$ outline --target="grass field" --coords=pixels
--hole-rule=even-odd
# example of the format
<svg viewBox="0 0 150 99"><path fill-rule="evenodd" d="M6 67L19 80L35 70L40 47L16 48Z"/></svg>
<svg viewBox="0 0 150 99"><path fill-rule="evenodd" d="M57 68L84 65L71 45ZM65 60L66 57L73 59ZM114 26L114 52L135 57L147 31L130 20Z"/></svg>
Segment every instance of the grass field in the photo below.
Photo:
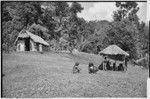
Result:
<svg viewBox="0 0 150 99"><path fill-rule="evenodd" d="M26 97L31 98L36 97L40 98L55 97L146 97L146 93L147 83L146 85L148 74L148 70L141 69L140 67L136 66L132 66L129 64L127 72L107 71L103 71L101 70L96 73L98 74L88 74L88 62L92 61L93 62L97 65L101 63L102 59L100 56L93 55L82 53L71 55L64 53L43 53L45 54L27 52L25 53L21 53L3 54L3 96L8 98L13 97ZM82 70L80 74L73 74L72 71L73 66L75 61L79 61L81 65L79 65Z"/></svg>

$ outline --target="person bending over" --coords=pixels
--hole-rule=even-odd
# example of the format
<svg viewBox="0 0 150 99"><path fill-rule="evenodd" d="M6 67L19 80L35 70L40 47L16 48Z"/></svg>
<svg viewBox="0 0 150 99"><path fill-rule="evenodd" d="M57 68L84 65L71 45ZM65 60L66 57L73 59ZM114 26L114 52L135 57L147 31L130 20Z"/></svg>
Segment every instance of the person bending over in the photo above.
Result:
<svg viewBox="0 0 150 99"><path fill-rule="evenodd" d="M77 61L73 67L73 73L80 73L79 63Z"/></svg>

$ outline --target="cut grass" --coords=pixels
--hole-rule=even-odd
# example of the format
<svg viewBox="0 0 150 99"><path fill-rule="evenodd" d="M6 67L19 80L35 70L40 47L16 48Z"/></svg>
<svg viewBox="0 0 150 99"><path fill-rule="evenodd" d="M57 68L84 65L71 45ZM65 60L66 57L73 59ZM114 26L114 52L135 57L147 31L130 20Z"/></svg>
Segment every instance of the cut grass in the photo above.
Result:
<svg viewBox="0 0 150 99"><path fill-rule="evenodd" d="M3 54L3 72L5 76L3 76L3 96L8 98L15 97L33 98L33 97L37 98L58 97L146 97L146 83L148 75L148 70L143 70L139 67L134 67L130 65L128 67L128 71L126 72L102 71L98 71L97 74L88 74L88 63L92 61L97 67L101 62L103 57L96 55L83 53L79 53L71 55L70 54L62 53L46 53L42 54L38 53L34 53L30 52L32 53L21 53ZM76 61L80 62L80 65L79 65L82 70L80 74L73 74L72 71L73 66Z"/></svg>

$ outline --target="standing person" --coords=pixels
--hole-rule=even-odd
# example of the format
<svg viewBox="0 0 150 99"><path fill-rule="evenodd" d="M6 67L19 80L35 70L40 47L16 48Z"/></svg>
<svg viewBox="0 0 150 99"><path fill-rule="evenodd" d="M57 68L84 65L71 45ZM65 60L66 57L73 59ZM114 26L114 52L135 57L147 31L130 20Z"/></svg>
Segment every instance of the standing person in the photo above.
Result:
<svg viewBox="0 0 150 99"><path fill-rule="evenodd" d="M113 64L113 71L116 71L116 60Z"/></svg>
<svg viewBox="0 0 150 99"><path fill-rule="evenodd" d="M103 65L103 70L106 70L107 61L107 57L105 55Z"/></svg>

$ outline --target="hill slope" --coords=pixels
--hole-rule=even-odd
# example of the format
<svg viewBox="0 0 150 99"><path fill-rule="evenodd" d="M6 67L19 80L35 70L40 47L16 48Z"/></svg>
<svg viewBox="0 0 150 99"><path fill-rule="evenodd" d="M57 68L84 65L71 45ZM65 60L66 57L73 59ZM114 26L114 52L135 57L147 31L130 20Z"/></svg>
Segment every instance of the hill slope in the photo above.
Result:
<svg viewBox="0 0 150 99"><path fill-rule="evenodd" d="M88 70L87 65L89 61L93 61L97 66L102 59L100 56L92 55L84 53L79 53L72 56L68 54L62 53L57 54L53 53L46 53L42 54L38 53L13 53L11 54L3 54L3 96L8 98L13 97L26 97L31 98L36 97L40 98L53 97L146 97L146 83L148 75L148 70L143 70L139 67L137 67L129 66L128 71L126 72L102 71L98 71L97 74L88 74ZM73 74L72 71L73 66L75 61L79 61L81 63L80 67L82 70L80 74Z"/></svg>

